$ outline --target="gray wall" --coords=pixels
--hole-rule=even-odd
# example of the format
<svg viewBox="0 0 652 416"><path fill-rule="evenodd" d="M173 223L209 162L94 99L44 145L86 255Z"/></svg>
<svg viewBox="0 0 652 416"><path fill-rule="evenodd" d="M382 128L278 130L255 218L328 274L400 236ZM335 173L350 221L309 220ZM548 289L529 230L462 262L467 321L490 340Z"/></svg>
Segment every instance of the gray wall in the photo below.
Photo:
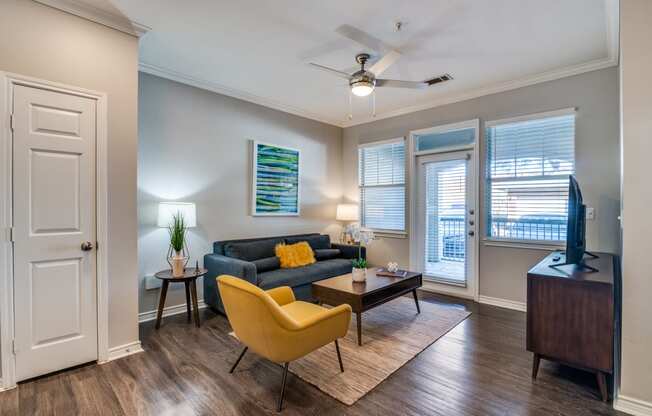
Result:
<svg viewBox="0 0 652 416"><path fill-rule="evenodd" d="M157 77L140 73L139 152L138 168L140 312L150 311L156 308L158 290L144 290L144 276L168 267L165 258L168 242L167 230L155 227L157 204L163 200L194 201L197 205L198 227L190 231L191 264L197 259L201 262L204 254L212 251L211 243L216 240L309 232L324 232L336 237L340 230L335 218L336 205L341 199L341 181L342 129ZM297 217L254 217L250 216L251 180L251 139L301 149L301 215ZM169 293L167 306L185 303L182 286Z"/></svg>
<svg viewBox="0 0 652 416"><path fill-rule="evenodd" d="M650 156L652 152L652 85L649 78L652 71L652 52L649 41L652 37L652 3L648 0L621 0L621 68L622 102L622 139L623 235L623 295L621 380L620 397L616 404L620 405L620 399L641 400L641 414L649 414L652 404L652 328L649 321L652 316L652 303L649 298L652 291L652 261L650 237L652 233L652 218L650 214L652 203L652 188L650 184Z"/></svg>
<svg viewBox="0 0 652 416"><path fill-rule="evenodd" d="M619 108L618 69L614 67L465 101L344 129L343 157L345 198L358 201L357 174L357 146L361 143L408 136L410 131L449 123L479 118L481 122L577 106L576 143L576 171L587 205L596 208L596 220L587 222L587 238L589 250L616 252L619 246L617 217L619 213L619 150L618 139L619 123L618 116ZM480 243L480 295L525 303L525 272L548 252L547 251L490 246ZM370 262L383 265L390 260L395 260L406 267L409 263L409 239L383 238L369 246ZM481 133L481 161L484 157L484 141ZM484 230L484 216L482 216L479 230ZM480 181L481 192L484 192L484 183Z"/></svg>
<svg viewBox="0 0 652 416"><path fill-rule="evenodd" d="M0 70L108 93L108 149L109 293L109 346L114 347L138 341L136 275L137 277L136 172L137 132L137 93L138 43L137 38L32 1L20 0L2 0L0 8Z"/></svg>

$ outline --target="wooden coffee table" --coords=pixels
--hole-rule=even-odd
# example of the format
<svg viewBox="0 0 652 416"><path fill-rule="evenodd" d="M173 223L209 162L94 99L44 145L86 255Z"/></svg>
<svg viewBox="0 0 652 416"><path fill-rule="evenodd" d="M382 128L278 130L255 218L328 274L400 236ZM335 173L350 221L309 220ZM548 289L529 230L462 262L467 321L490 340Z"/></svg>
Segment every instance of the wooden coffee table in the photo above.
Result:
<svg viewBox="0 0 652 416"><path fill-rule="evenodd" d="M405 277L396 277L376 276L376 268L368 269L366 282L353 282L351 273L326 279L312 283L312 295L319 303L334 306L342 304L349 304L356 315L358 345L362 345L362 313L412 291L418 314L420 310L416 289L422 286L422 274L409 271Z"/></svg>

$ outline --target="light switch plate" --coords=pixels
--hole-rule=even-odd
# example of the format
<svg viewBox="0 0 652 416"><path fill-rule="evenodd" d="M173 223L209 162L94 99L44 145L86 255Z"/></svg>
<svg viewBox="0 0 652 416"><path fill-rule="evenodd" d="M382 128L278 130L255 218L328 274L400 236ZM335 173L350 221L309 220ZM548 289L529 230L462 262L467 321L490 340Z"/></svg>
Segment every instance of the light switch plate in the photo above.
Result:
<svg viewBox="0 0 652 416"><path fill-rule="evenodd" d="M145 278L145 289L148 290L152 290L157 289L161 287L161 280L157 278L153 275L146 275Z"/></svg>
<svg viewBox="0 0 652 416"><path fill-rule="evenodd" d="M586 207L586 219L589 220L594 220L595 218L595 209L592 207Z"/></svg>

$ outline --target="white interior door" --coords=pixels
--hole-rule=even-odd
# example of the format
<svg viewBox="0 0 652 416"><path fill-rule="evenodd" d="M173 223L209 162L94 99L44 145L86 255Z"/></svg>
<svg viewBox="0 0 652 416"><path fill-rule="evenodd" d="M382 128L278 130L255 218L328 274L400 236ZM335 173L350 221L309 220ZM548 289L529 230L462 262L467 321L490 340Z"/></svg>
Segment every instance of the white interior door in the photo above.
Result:
<svg viewBox="0 0 652 416"><path fill-rule="evenodd" d="M42 89L16 85L13 95L13 145L14 283L16 376L18 381L94 360L98 357L97 337L95 184L96 100ZM81 247L87 242L93 245Z"/></svg>
<svg viewBox="0 0 652 416"><path fill-rule="evenodd" d="M418 266L430 286L441 291L474 297L476 281L475 275L476 239L474 164L473 150L460 151L417 156L417 234Z"/></svg>

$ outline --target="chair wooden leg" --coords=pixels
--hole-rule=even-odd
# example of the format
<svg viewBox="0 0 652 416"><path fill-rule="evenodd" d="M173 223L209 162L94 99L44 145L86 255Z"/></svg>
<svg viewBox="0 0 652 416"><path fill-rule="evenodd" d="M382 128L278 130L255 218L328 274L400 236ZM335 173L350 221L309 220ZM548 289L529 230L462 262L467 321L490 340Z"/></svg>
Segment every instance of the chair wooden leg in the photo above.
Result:
<svg viewBox="0 0 652 416"><path fill-rule="evenodd" d="M247 351L248 349L248 347L244 347L244 348L234 364L233 365L229 372L229 373L233 373L239 363Z"/></svg>
<svg viewBox="0 0 652 416"><path fill-rule="evenodd" d="M279 412L282 410L282 406L285 392L287 377L288 370L289 366L289 362L285 363L283 373L282 383L282 387L280 397L278 403L277 411Z"/></svg>
<svg viewBox="0 0 652 416"><path fill-rule="evenodd" d="M341 356L339 347L338 340L334 340L338 359L341 372L344 372L344 370Z"/></svg>

